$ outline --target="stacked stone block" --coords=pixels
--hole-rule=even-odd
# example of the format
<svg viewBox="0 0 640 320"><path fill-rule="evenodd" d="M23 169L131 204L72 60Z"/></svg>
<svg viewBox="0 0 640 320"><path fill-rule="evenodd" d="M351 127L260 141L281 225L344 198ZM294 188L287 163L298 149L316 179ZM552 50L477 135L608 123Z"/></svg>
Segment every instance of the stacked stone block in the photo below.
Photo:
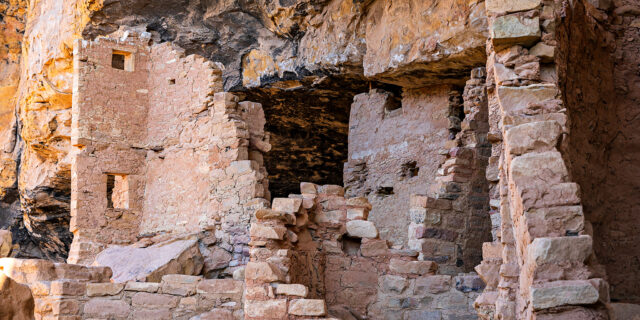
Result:
<svg viewBox="0 0 640 320"><path fill-rule="evenodd" d="M554 11L560 10L555 3L537 0L500 1L488 0L487 5L491 35L488 46L487 80L491 113L500 120L492 122L493 142L502 142L502 148L494 148L493 156L499 156L499 178L501 228L497 241L486 245L485 260L477 269L491 290L486 291L475 303L482 317L505 319L569 318L594 319L606 316L602 307L608 300L608 289L592 255L592 240L585 226L578 185L571 181L561 153L564 141L569 134L566 124L567 118L560 96L553 63L555 44ZM498 248L502 250L500 260L497 253Z"/></svg>
<svg viewBox="0 0 640 320"><path fill-rule="evenodd" d="M327 312L324 299L306 299L308 292L308 288L301 284L291 284L291 259L293 244L298 241L295 231L305 227L309 221L308 215L303 205L303 200L298 198L275 198L271 209L258 209L255 214L255 221L251 225L250 231L252 247L250 251L251 260L245 268L245 276L246 286L244 310L246 319L307 319L324 317Z"/></svg>
<svg viewBox="0 0 640 320"><path fill-rule="evenodd" d="M204 228L212 228L217 241L208 248L214 253L220 249L227 251L229 255L227 263L213 260L208 268L205 256L205 272L226 267L232 268L246 264L249 260L249 227L252 215L256 210L268 206L269 198L267 174L261 158L261 153L269 150L268 138L263 131L264 123L255 123L255 119L264 116L261 105L250 102L238 102L238 97L228 93L219 93L214 96L214 119L220 119L214 123L215 150L222 155L226 154L226 150L233 151L231 158L226 160L221 156L215 166L222 169L212 171L211 188L211 196L212 202L218 209L217 214L210 220L200 222Z"/></svg>
<svg viewBox="0 0 640 320"><path fill-rule="evenodd" d="M457 241L460 236L460 228L463 222L452 208L452 200L448 199L440 199L419 195L411 195L411 207L410 211L411 221L409 228L409 238L408 242L409 248L419 253L418 259L436 262L441 265L455 265L458 250L457 245Z"/></svg>

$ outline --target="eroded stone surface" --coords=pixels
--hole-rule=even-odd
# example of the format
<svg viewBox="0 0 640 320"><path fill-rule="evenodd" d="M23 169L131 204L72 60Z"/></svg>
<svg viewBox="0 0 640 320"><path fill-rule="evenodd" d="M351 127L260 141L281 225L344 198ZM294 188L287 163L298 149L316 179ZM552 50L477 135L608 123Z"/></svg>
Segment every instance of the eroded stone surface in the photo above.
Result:
<svg viewBox="0 0 640 320"><path fill-rule="evenodd" d="M135 280L153 282L159 282L163 275L167 274L180 273L192 275L199 274L202 269L203 259L199 252L196 239L186 239L184 240L177 240L162 244L157 244L146 248L126 247L112 247L105 250L96 257L95 265L109 266L113 272L113 280L117 282L126 282L131 280Z"/></svg>

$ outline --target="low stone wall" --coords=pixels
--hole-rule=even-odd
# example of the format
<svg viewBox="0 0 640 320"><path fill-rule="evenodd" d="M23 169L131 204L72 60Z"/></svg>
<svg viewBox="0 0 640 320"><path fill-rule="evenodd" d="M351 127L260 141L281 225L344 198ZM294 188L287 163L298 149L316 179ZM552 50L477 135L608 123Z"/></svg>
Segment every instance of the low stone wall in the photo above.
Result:
<svg viewBox="0 0 640 320"><path fill-rule="evenodd" d="M190 319L194 320L217 319L231 320L243 318L242 304L243 284L242 280L224 279L204 279L199 276L175 275L165 275L160 282L138 282L116 283L109 282L111 270L105 267L89 267L78 265L55 263L43 260L28 260L4 258L0 260L0 271L15 281L29 286L35 302L34 315L36 320L64 319L69 320L92 319L112 319L116 320L135 319Z"/></svg>
<svg viewBox="0 0 640 320"><path fill-rule="evenodd" d="M112 283L91 283L86 285L86 291L84 297L78 297L80 301L84 301L84 307L81 314L83 319L97 318L120 319L217 319L243 319L242 302L243 282L230 279L203 279L197 276L175 275L165 275L160 283L144 282Z"/></svg>

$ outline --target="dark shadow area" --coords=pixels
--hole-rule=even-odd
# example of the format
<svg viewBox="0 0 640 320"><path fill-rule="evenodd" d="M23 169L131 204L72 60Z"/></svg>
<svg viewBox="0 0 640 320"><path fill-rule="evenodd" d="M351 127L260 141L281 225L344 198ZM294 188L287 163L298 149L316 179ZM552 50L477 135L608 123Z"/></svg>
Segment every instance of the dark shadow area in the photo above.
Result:
<svg viewBox="0 0 640 320"><path fill-rule="evenodd" d="M610 10L612 14L604 19L597 10L588 8L581 2L575 2L566 12L558 31L559 40L557 60L564 101L570 120L570 134L566 153L570 161L572 177L581 187L585 219L592 224L594 251L598 262L605 267L611 290L611 300L617 302L640 303L640 245L640 235L637 231L640 227L640 161L640 113L638 106L640 99L640 55L631 53L640 51L640 30L630 26L635 17L614 8ZM618 5L630 4L634 1L619 1ZM615 12L623 12L619 16Z"/></svg>

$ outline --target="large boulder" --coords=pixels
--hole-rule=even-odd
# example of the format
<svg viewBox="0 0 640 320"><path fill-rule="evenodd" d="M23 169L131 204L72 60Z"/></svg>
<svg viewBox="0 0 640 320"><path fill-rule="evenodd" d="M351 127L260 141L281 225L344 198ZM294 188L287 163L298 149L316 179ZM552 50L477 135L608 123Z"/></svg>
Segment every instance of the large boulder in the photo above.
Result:
<svg viewBox="0 0 640 320"><path fill-rule="evenodd" d="M33 297L31 291L28 286L20 284L7 276L4 272L0 271L0 319L25 320L29 320L34 319L34 310L35 306Z"/></svg>
<svg viewBox="0 0 640 320"><path fill-rule="evenodd" d="M96 257L94 265L99 266L107 266L111 268L113 272L112 280L115 282L125 282L133 280L148 282L160 282L163 275L172 274L199 275L202 270L204 260L198 248L198 240L194 237L183 239L175 239L155 244L144 248L134 246L116 246L110 247L103 251Z"/></svg>

